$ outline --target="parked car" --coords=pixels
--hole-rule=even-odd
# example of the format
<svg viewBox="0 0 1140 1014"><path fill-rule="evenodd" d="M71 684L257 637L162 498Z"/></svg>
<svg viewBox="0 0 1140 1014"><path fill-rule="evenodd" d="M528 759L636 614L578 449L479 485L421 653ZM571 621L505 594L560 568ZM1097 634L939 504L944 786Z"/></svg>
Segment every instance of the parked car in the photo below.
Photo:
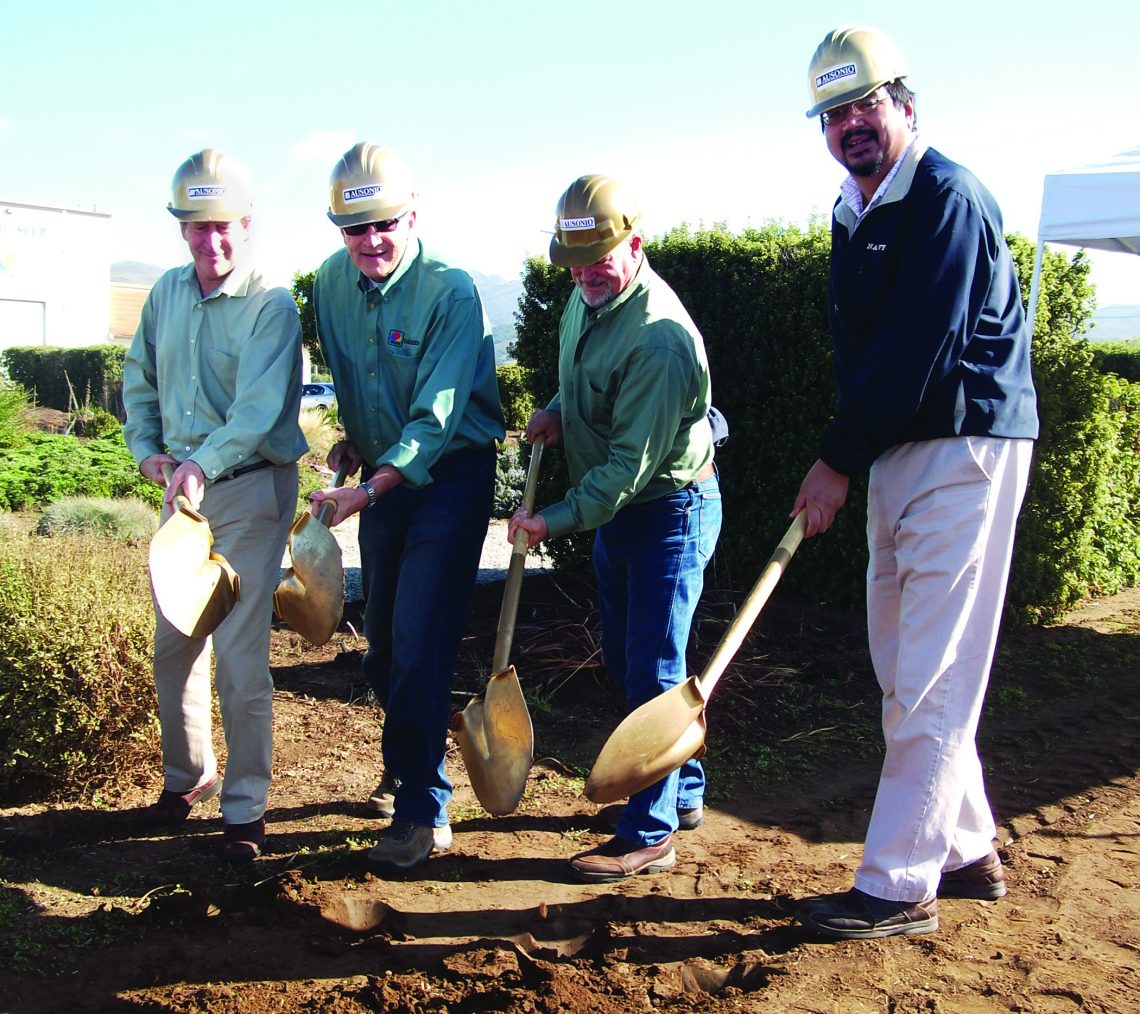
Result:
<svg viewBox="0 0 1140 1014"><path fill-rule="evenodd" d="M330 408L335 401L335 392L333 383L320 382L320 383L303 384L300 406L301 410L316 408Z"/></svg>

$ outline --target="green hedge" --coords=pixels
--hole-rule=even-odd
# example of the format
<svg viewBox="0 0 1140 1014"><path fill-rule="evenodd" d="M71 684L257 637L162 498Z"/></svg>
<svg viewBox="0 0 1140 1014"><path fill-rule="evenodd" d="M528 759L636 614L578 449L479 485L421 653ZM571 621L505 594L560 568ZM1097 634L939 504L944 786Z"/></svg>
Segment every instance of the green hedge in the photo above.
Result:
<svg viewBox="0 0 1140 1014"><path fill-rule="evenodd" d="M788 514L804 474L816 458L819 437L836 406L826 311L829 234L821 222L805 230L773 223L735 236L721 227L693 234L683 227L646 245L651 264L675 289L704 334L713 382L713 402L727 415L732 436L718 454L725 505L725 523L718 549L719 568L740 591L748 588L789 523ZM1135 387L1096 372L1084 333L1094 300L1085 257L1046 253L1033 355L1042 423L1031 484L1019 529L1009 600L1017 616L1033 619L1051 618L1091 591L1111 592L1140 581L1140 456ZM848 501L827 536L806 542L784 580L818 599L854 604L862 603L867 555L865 540L865 477L853 481ZM557 323L572 288L569 273L535 257L527 262L513 357L526 368L537 405L545 404L557 387ZM557 566L577 566L588 560L589 535L554 541L550 549ZM539 505L559 499L566 485L562 456L552 452L540 486ZM1014 235L1010 242L1025 295L1035 250L1030 242Z"/></svg>
<svg viewBox="0 0 1140 1014"><path fill-rule="evenodd" d="M0 450L0 510L40 509L66 496L116 497L136 497L159 508L162 498L162 489L142 476L119 435L101 439L81 440L69 435L30 433L24 445Z"/></svg>
<svg viewBox="0 0 1140 1014"><path fill-rule="evenodd" d="M1094 366L1102 373L1113 373L1124 379L1134 382L1140 383L1140 337L1123 341L1107 342L1096 342L1091 345Z"/></svg>
<svg viewBox="0 0 1140 1014"><path fill-rule="evenodd" d="M82 348L32 347L15 347L0 352L0 360L9 379L31 393L38 405L67 411L75 407L71 400L72 391L80 407L90 403L111 413L121 420L125 419L122 397L123 364L125 348L112 345L99 345Z"/></svg>

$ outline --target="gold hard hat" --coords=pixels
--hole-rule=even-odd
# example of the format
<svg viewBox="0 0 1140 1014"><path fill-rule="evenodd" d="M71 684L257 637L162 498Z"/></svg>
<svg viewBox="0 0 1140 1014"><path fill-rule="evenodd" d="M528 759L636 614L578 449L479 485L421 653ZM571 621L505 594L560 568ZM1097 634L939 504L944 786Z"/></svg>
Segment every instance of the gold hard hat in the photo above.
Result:
<svg viewBox="0 0 1140 1014"><path fill-rule="evenodd" d="M411 206L415 198L411 173L404 161L390 148L367 142L360 142L342 156L330 175L328 218L339 227L374 222L398 217Z"/></svg>
<svg viewBox="0 0 1140 1014"><path fill-rule="evenodd" d="M566 190L558 201L554 235L549 247L549 258L553 264L566 267L587 265L598 261L631 235L640 219L640 210L616 180L602 175L581 176Z"/></svg>
<svg viewBox="0 0 1140 1014"><path fill-rule="evenodd" d="M857 26L844 26L828 33L815 51L809 66L809 88L812 104L805 116L811 118L827 110L865 97L881 86L907 75L908 71L902 54L890 38L877 29Z"/></svg>
<svg viewBox="0 0 1140 1014"><path fill-rule="evenodd" d="M211 148L207 148L189 157L177 170L171 183L171 198L167 208L179 221L237 221L250 214L251 202L248 181L242 167L230 156Z"/></svg>

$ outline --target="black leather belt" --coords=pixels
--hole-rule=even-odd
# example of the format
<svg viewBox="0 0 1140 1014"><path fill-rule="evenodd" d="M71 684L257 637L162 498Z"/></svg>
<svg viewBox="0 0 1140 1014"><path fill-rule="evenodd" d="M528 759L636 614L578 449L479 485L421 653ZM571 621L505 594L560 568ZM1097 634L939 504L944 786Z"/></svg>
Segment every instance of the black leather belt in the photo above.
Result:
<svg viewBox="0 0 1140 1014"><path fill-rule="evenodd" d="M240 477L267 468L272 467L272 462L267 460L263 460L252 464L238 468L229 474L215 481L220 482Z"/></svg>

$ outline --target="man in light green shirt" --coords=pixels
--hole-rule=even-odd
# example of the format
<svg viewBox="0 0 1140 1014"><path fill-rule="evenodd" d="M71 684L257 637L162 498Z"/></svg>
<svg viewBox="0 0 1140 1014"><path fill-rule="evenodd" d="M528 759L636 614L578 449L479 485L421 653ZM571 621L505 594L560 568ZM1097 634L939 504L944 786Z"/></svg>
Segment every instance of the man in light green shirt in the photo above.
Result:
<svg viewBox="0 0 1140 1014"><path fill-rule="evenodd" d="M347 437L329 453L330 468L348 459L352 473L361 468L360 485L313 494L315 513L326 500L335 503L334 526L358 511L365 607L364 628L369 647L363 661L364 673L385 713L383 736L384 777L366 804L375 815L394 818L367 860L376 872L408 871L452 842L447 810L452 788L444 766L455 665L492 507L497 443L505 435L495 373L492 332L471 277L428 253L416 236L415 195L407 165L389 148L361 142L339 159L330 179L329 219L340 228L344 246L320 265L313 291L319 341L335 382L339 412Z"/></svg>
<svg viewBox="0 0 1140 1014"><path fill-rule="evenodd" d="M231 862L256 858L265 844L264 816L271 774L273 686L268 663L272 597L296 500L298 458L307 447L298 423L301 376L300 327L296 307L287 289L270 289L243 259L250 232L250 200L244 174L232 158L210 148L190 157L175 174L169 211L178 219L193 262L163 274L149 294L134 341L124 362L125 441L144 475L166 488L163 521L180 494L208 518L216 552L227 559L240 578L240 600L209 638L186 637L157 611L154 665L163 742L164 786L158 802L139 811L139 820L151 826L181 825L195 805L220 793L225 829L221 855ZM216 656L216 679L228 754L224 781L219 777L211 738L210 647ZM173 470L169 484L162 475L163 465Z"/></svg>
<svg viewBox="0 0 1140 1014"><path fill-rule="evenodd" d="M630 711L687 677L685 654L691 623L703 586L703 570L713 552L722 522L719 483L713 464L709 371L702 337L675 294L646 261L635 204L617 182L605 176L585 176L574 182L561 197L549 256L554 264L570 268L575 287L559 325L559 392L549 405L531 418L525 436L565 446L571 487L562 499L529 518L521 509L510 522L509 539L525 528L531 547L542 540L592 528L606 670L624 687ZM572 875L588 882L621 880L633 875L662 872L674 866L673 832L697 827L703 819L704 773L698 761L691 761L659 783L634 795L617 817L614 838L571 859Z"/></svg>

